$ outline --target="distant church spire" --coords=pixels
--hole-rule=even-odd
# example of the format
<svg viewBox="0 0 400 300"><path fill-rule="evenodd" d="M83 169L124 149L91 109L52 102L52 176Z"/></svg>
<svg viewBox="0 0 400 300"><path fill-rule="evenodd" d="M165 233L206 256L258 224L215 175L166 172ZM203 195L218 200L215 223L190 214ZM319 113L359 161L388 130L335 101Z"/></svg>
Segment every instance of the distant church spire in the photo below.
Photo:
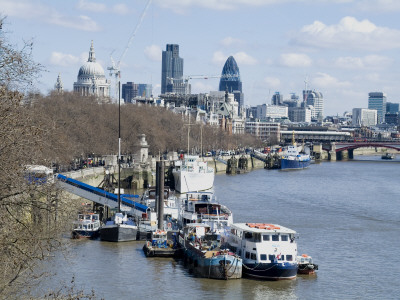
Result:
<svg viewBox="0 0 400 300"><path fill-rule="evenodd" d="M57 92L59 93L63 93L63 84L61 80L60 74L59 72L56 83L54 87Z"/></svg>
<svg viewBox="0 0 400 300"><path fill-rule="evenodd" d="M93 39L91 42L91 46L90 48L88 62L96 62L95 54L93 44Z"/></svg>

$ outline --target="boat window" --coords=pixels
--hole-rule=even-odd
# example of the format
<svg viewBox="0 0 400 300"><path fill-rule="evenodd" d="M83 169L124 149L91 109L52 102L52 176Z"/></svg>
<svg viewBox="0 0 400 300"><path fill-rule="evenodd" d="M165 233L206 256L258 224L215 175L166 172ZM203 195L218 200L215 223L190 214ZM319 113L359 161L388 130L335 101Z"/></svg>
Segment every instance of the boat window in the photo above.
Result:
<svg viewBox="0 0 400 300"><path fill-rule="evenodd" d="M257 258L256 259L256 254L255 253L251 253L251 258L252 260L256 260Z"/></svg>
<svg viewBox="0 0 400 300"><path fill-rule="evenodd" d="M248 252L245 253L245 258L248 259L250 258L250 253Z"/></svg>
<svg viewBox="0 0 400 300"><path fill-rule="evenodd" d="M293 259L292 255L286 255L286 260L289 261L293 261Z"/></svg>
<svg viewBox="0 0 400 300"><path fill-rule="evenodd" d="M270 261L274 261L275 259L275 255L269 255L268 257Z"/></svg>
<svg viewBox="0 0 400 300"><path fill-rule="evenodd" d="M281 241L288 241L288 236L286 235L282 235L281 237Z"/></svg>
<svg viewBox="0 0 400 300"><path fill-rule="evenodd" d="M269 241L270 239L270 235L263 235L263 241Z"/></svg>
<svg viewBox="0 0 400 300"><path fill-rule="evenodd" d="M261 234L259 233L254 233L254 242L261 242Z"/></svg>
<svg viewBox="0 0 400 300"><path fill-rule="evenodd" d="M279 241L279 235L272 235L272 241Z"/></svg>
<svg viewBox="0 0 400 300"><path fill-rule="evenodd" d="M251 232L245 232L245 239L252 239L253 236Z"/></svg>
<svg viewBox="0 0 400 300"><path fill-rule="evenodd" d="M278 260L283 261L285 256L284 255L280 255L278 259Z"/></svg>
<svg viewBox="0 0 400 300"><path fill-rule="evenodd" d="M267 255L265 254L261 254L260 256L260 260L265 261L267 260Z"/></svg>

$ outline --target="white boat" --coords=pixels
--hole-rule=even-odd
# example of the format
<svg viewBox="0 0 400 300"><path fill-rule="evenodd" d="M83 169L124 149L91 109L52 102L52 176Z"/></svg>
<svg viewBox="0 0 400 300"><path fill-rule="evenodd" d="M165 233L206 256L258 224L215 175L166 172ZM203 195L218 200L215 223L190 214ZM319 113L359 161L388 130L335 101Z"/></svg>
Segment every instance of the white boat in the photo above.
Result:
<svg viewBox="0 0 400 300"><path fill-rule="evenodd" d="M100 228L100 239L103 241L119 242L124 241L130 241L137 240L138 228L135 222L122 213L116 213L111 220L106 221L106 224Z"/></svg>
<svg viewBox="0 0 400 300"><path fill-rule="evenodd" d="M176 220L178 219L178 212L179 206L181 202L179 198L175 196L174 192L169 189L168 187L164 187L164 215L166 220L170 218ZM145 205L149 207L154 211L156 206L156 187L149 187L144 193L141 198L140 202Z"/></svg>
<svg viewBox="0 0 400 300"><path fill-rule="evenodd" d="M233 223L233 215L230 209L224 205L220 204L212 192L199 192L195 193L187 193L186 198L182 204L179 211L178 225L182 228L191 223L199 223L209 225L211 232L222 234L225 230L229 230L230 225Z"/></svg>
<svg viewBox="0 0 400 300"><path fill-rule="evenodd" d="M175 161L175 165L172 172L174 178L175 186L175 190L180 193L203 191L213 188L214 178L214 169L208 166L206 162L200 160L199 156L195 155L185 155L181 160Z"/></svg>
<svg viewBox="0 0 400 300"><path fill-rule="evenodd" d="M89 213L81 213L83 214L78 214L78 220L74 221L73 226L74 224L74 226L71 237L75 239L84 238L91 238L93 239L98 237L99 235L99 229L101 224L100 223L99 214Z"/></svg>
<svg viewBox="0 0 400 300"><path fill-rule="evenodd" d="M272 280L293 279L297 277L298 265L296 260L297 256L297 244L295 240L295 236L296 232L288 228L275 224L253 223L237 223L231 225L230 234L224 237L226 247L243 258L243 275L249 277L266 280Z"/></svg>

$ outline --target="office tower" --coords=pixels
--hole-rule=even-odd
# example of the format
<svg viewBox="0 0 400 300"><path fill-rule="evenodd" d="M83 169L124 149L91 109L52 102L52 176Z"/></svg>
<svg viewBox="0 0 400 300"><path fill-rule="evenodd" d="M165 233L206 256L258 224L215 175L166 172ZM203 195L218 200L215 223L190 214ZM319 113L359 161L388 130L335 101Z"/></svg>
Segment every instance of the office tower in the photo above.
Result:
<svg viewBox="0 0 400 300"><path fill-rule="evenodd" d="M179 45L175 44L166 44L166 51L162 51L162 63L161 86L161 93L163 94L167 93L186 94L186 85L183 81L183 70L184 60L179 57Z"/></svg>
<svg viewBox="0 0 400 300"><path fill-rule="evenodd" d="M369 93L368 104L368 109L375 109L377 112L377 122L378 124L383 123L385 119L386 109L386 94L382 92L371 92Z"/></svg>
<svg viewBox="0 0 400 300"><path fill-rule="evenodd" d="M219 86L219 91L227 91L234 94L235 99L239 104L239 113L244 106L244 97L242 91L242 83L240 79L240 74L239 69L235 60L233 56L229 56L227 60L224 65L221 75Z"/></svg>
<svg viewBox="0 0 400 300"><path fill-rule="evenodd" d="M373 109L357 108L353 108L352 113L352 123L353 125L364 126L373 126L377 124L377 110Z"/></svg>
<svg viewBox="0 0 400 300"><path fill-rule="evenodd" d="M399 112L399 103L397 103L387 102L386 105L386 113L394 114Z"/></svg>
<svg viewBox="0 0 400 300"><path fill-rule="evenodd" d="M277 92L272 96L271 103L273 105L277 105L279 106L283 105L283 95L282 95L278 92Z"/></svg>
<svg viewBox="0 0 400 300"><path fill-rule="evenodd" d="M310 90L303 90L303 103L307 106L312 106L311 117L315 119L316 118L322 118L323 116L324 105L324 101L322 93Z"/></svg>

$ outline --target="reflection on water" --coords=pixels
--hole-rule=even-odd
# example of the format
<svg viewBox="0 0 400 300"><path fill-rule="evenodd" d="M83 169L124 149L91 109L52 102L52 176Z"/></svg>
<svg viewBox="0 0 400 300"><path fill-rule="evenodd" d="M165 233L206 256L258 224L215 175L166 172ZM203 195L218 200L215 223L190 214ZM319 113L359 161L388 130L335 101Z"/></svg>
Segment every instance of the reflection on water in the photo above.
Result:
<svg viewBox="0 0 400 300"><path fill-rule="evenodd" d="M314 163L307 170L282 172L278 170L257 170L236 176L216 175L214 189L218 199L232 210L235 222L259 222L276 223L296 230L299 235L298 245L300 254L305 253L312 256L319 269L314 276L302 276L290 281L269 282L247 279L223 281L199 278L192 275L183 265L183 261L166 258L146 258L142 251L143 242L111 243L107 242L72 240L69 254L66 261L60 254L49 268L57 274L42 284L42 288L58 285L62 281L67 282L75 275L77 286L89 291L93 288L98 296L110 299L294 299L398 299L399 288L394 279L400 278L400 269L396 261L400 247L400 186L398 180L400 176L400 164L396 162L366 161L361 163L356 161Z"/></svg>

